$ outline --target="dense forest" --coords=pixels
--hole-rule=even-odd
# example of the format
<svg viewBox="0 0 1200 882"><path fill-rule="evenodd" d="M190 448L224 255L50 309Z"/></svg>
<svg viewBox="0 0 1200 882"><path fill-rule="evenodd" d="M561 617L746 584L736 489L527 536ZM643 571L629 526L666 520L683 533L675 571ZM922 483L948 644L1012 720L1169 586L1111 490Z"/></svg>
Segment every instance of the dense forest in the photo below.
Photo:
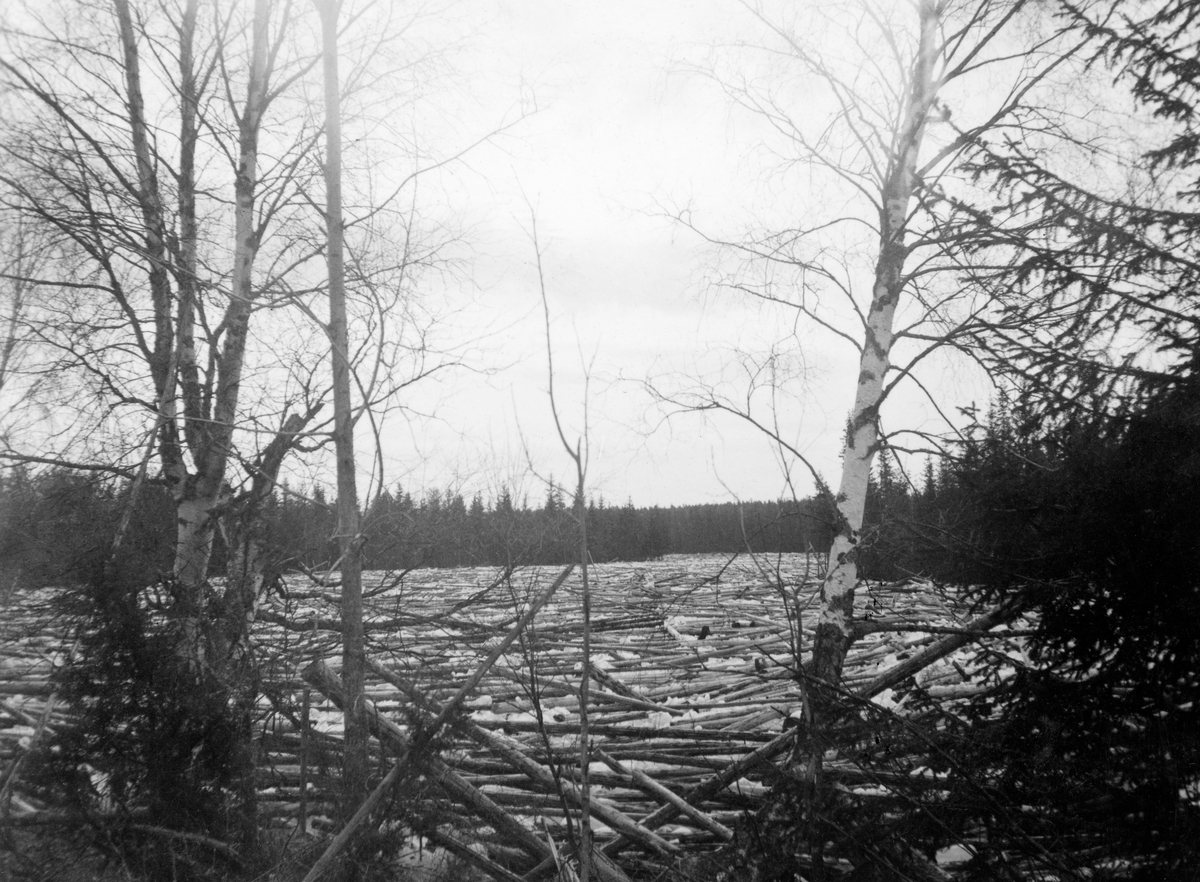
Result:
<svg viewBox="0 0 1200 882"><path fill-rule="evenodd" d="M575 515L557 486L535 507L526 498L516 505L506 490L494 501L475 494L468 503L460 493L433 490L417 497L399 487L382 493L364 513L364 567L378 571L438 567L562 564L574 558ZM798 501L715 503L686 506L635 508L630 501L619 508L594 499L587 504L590 556L595 562L648 560L669 554L828 551L830 519L827 502L812 498ZM127 486L70 471L10 469L0 479L0 562L11 584L59 584L85 577L102 566L121 517ZM264 518L274 573L320 571L337 561L336 514L320 484L295 490L285 483L265 502ZM124 554L139 558L144 578L155 579L170 571L170 499L159 491L144 494L130 525ZM227 563L228 551L219 540L213 556L217 573Z"/></svg>

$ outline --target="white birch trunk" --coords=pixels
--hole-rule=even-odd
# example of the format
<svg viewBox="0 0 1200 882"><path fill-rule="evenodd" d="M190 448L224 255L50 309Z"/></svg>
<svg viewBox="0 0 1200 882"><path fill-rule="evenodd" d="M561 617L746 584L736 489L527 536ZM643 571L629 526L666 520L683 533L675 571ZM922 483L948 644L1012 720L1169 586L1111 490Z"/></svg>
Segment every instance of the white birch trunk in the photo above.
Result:
<svg viewBox="0 0 1200 882"><path fill-rule="evenodd" d="M814 640L813 674L828 683L838 683L850 643L857 574L856 557L871 471L878 440L878 421L894 336L894 317L905 280L903 271L907 254L905 239L910 204L917 185L916 170L927 118L935 95L933 75L937 36L938 12L933 0L921 0L919 11L921 28L917 54L914 60L907 107L896 136L883 183L879 249L870 307L867 316L854 404L848 420L840 484L835 498L837 521L829 559L829 569L822 586L821 607Z"/></svg>
<svg viewBox="0 0 1200 882"><path fill-rule="evenodd" d="M184 592L199 593L207 576L216 525L216 510L221 498L237 412L248 330L254 296L252 277L258 245L255 223L255 199L258 181L258 134L266 100L267 84L269 0L257 0L254 15L251 68L245 108L239 122L239 153L235 184L235 232L231 301L225 313L225 339L217 364L217 380L212 416L194 451L195 472L176 493L179 517L174 574Z"/></svg>
<svg viewBox="0 0 1200 882"><path fill-rule="evenodd" d="M252 302L252 272L258 248L255 214L258 156L258 133L267 98L269 0L257 0L254 13L251 66L246 102L239 124L239 153L235 184L235 231L231 300L224 317L224 344L218 357L212 412L206 414L195 355L196 237L194 164L197 101L193 49L198 2L187 0L180 29L181 142L182 152L178 183L181 242L168 243L167 228L142 91L138 37L128 0L114 0L122 48L131 139L136 165L155 330L150 366L158 403L159 455L176 504L175 618L180 629L180 651L200 666L210 664L201 621L218 508L222 501L228 458L231 452ZM176 318L171 270L176 260L179 308ZM178 424L180 383L183 391L183 432ZM194 463L194 472L189 472L183 448L186 441Z"/></svg>

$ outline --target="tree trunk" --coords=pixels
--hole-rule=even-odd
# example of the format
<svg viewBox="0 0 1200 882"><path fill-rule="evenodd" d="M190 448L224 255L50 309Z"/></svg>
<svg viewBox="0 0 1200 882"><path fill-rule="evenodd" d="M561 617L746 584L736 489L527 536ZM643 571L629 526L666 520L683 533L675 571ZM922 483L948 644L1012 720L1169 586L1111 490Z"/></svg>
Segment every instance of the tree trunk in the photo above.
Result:
<svg viewBox="0 0 1200 882"><path fill-rule="evenodd" d="M204 593L215 532L215 501L191 494L176 499L176 544L173 587L176 593L172 599L171 614L179 631L179 652L183 654L200 670L209 664L202 618L204 610Z"/></svg>
<svg viewBox="0 0 1200 882"><path fill-rule="evenodd" d="M249 853L257 844L258 821L256 778L258 747L254 726L254 713L258 696L258 686L250 636L257 608L263 597L268 567L264 515L264 508L275 487L283 460L294 444L296 438L320 407L313 407L305 414L292 414L255 463L250 491L233 503L227 517L230 554L222 609L219 669L240 734L234 772L238 793L237 797L242 847Z"/></svg>
<svg viewBox="0 0 1200 882"><path fill-rule="evenodd" d="M198 93L194 67L194 43L198 1L187 0L179 27L180 138L181 153L178 179L179 240L169 238L144 109L137 40L128 0L114 0L122 44L132 142L138 170L138 197L145 229L145 245L156 335L150 365L158 403L159 453L177 507L172 615L176 626L177 652L190 663L199 681L222 691L240 729L236 754L241 843L252 848L257 838L253 715L256 693L248 633L261 587L263 566L261 508L295 435L311 416L293 415L263 454L246 500L230 529L235 539L223 621L212 621L207 606L209 568L220 509L226 504L225 475L233 439L254 289L251 280L258 247L255 213L259 129L267 98L269 0L257 0L254 13L251 68L244 111L239 123L239 151L235 187L235 233L231 298L224 320L224 343L216 364L216 385L210 414L197 367L194 335L197 294L197 238L195 160ZM170 267L175 267L179 311L175 316ZM189 474L184 451L185 442L194 462L194 473ZM183 432L177 423L180 392L183 400Z"/></svg>
<svg viewBox="0 0 1200 882"><path fill-rule="evenodd" d="M159 396L174 380L168 368L174 343L172 320L172 296L169 271L170 263L166 245L166 226L159 188L156 163L150 147L150 137L145 117L139 53L128 0L114 0L122 47L131 138L137 170L137 197L144 227L143 237L153 311L155 331L150 367L156 392Z"/></svg>
<svg viewBox="0 0 1200 882"><path fill-rule="evenodd" d="M180 54L179 59L181 108L178 189L178 239L175 258L177 263L176 280L179 301L176 324L176 344L179 386L183 404L183 434L188 448L195 454L202 450L208 433L195 341L196 312L199 282L198 267L198 248L199 228L196 201L195 157L198 138L197 120L199 96L195 69L194 46L199 0L187 0L180 24Z"/></svg>
<svg viewBox="0 0 1200 882"><path fill-rule="evenodd" d="M577 484L575 496L575 506L579 529L578 546L582 583L583 645L583 668L581 676L579 713L580 717L580 772L581 802L580 829L580 882L589 882L593 867L593 840L591 826L591 802L590 779L591 748L589 732L589 713L588 708L590 684L592 673L591 644L591 600L589 578L589 556L587 512L585 501L585 479L580 451L577 446L574 455L577 471Z"/></svg>
<svg viewBox="0 0 1200 882"><path fill-rule="evenodd" d="M867 316L854 403L847 426L840 485L835 500L837 515L828 572L821 589L821 608L814 640L812 674L826 684L837 685L850 642L857 573L856 557L871 470L878 443L878 421L894 336L894 314L905 282L904 269L907 252L905 237L910 203L917 187L916 170L927 118L935 93L933 71L939 13L933 0L920 0L920 41L913 67L908 100L883 184L879 248L870 308Z"/></svg>
<svg viewBox="0 0 1200 882"><path fill-rule="evenodd" d="M225 475L233 440L250 317L255 296L252 283L253 268L258 248L258 234L255 223L255 203L257 187L258 135L267 94L269 0L256 0L253 26L251 67L245 107L239 122L239 150L234 199L235 234L231 288L231 300L224 317L224 343L216 363L217 375L212 414L205 428L196 432L197 446L193 451L195 474L185 478L174 487L178 513L178 532L174 572L179 591L188 598L184 616L199 616L202 612L203 600L216 527L217 508L223 501ZM184 633L190 635L201 630L201 621L184 621Z"/></svg>
<svg viewBox="0 0 1200 882"><path fill-rule="evenodd" d="M350 391L350 365L344 279L342 206L341 201L341 140L337 29L339 0L315 0L322 22L325 92L327 261L329 278L330 323L329 330L333 368L333 386L338 493L337 505L341 560L341 612L343 628L343 686L345 694L343 779L345 815L348 819L367 794L368 732L363 700L365 667L361 580L361 545L353 443L353 418Z"/></svg>

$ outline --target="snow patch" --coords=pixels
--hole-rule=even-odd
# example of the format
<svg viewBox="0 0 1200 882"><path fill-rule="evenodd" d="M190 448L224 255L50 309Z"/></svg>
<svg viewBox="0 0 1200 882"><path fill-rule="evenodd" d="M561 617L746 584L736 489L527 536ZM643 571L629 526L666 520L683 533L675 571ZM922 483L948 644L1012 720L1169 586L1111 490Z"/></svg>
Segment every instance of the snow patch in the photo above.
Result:
<svg viewBox="0 0 1200 882"><path fill-rule="evenodd" d="M965 846L960 844L955 844L939 850L936 854L936 862L938 866L944 866L962 863L970 860L975 856L973 852Z"/></svg>

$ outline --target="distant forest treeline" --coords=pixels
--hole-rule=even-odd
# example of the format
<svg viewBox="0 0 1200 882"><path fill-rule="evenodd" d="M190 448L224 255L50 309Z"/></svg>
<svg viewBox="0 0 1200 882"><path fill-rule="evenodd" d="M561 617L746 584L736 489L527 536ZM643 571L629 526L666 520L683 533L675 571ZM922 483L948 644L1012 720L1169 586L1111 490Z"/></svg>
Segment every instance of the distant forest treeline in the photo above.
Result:
<svg viewBox="0 0 1200 882"><path fill-rule="evenodd" d="M1130 494L1110 487L1129 468L1087 432L1073 434L1069 452L1059 440L1023 437L1006 405L996 405L951 458L926 462L919 474L903 471L890 453L880 454L869 491L859 551L861 577L890 580L919 575L971 584L992 581L997 573L1037 566L1037 577L1058 577L1071 569L1066 562L1100 530L1072 531L1067 547L1048 547L1045 535L1064 532L1063 513L1087 496L1090 513ZM574 502L557 486L533 503L502 490L496 500L436 489L418 497L399 486L378 496L363 515L364 564L367 569L558 564L577 558ZM589 551L594 562L649 560L669 554L764 552L828 552L832 535L832 505L827 495L798 500L732 502L660 507L613 506L595 498L588 503ZM0 474L0 590L14 584L37 585L84 579L104 564L122 515L126 486L91 473L14 467ZM284 483L268 499L264 524L273 570L281 572L326 568L338 559L335 508L322 485L294 488ZM174 540L173 505L162 486L152 486L132 516L122 547L122 561L147 581L170 570ZM229 553L219 532L213 559L219 574ZM1138 488L1152 486L1139 477Z"/></svg>
<svg viewBox="0 0 1200 882"><path fill-rule="evenodd" d="M368 569L562 563L576 556L574 503L558 488L549 491L543 500L515 502L507 490L491 501L476 493L470 500L455 491L430 491L419 497L401 488L382 493L364 513L364 564ZM647 560L674 553L738 552L749 547L762 552L826 551L830 543L828 506L816 498L797 501L721 503L645 508L607 505L603 499L588 501L589 548L594 562ZM47 584L83 577L102 566L119 523L126 487L90 474L51 469L36 471L14 468L0 474L0 569L9 585L20 572L22 584ZM278 571L326 567L337 559L335 508L322 485L295 488L284 485L268 500L265 524L270 552ZM123 559L149 576L170 570L174 538L173 507L164 487L155 487L144 493L123 542ZM213 559L220 570L229 552L219 534Z"/></svg>

